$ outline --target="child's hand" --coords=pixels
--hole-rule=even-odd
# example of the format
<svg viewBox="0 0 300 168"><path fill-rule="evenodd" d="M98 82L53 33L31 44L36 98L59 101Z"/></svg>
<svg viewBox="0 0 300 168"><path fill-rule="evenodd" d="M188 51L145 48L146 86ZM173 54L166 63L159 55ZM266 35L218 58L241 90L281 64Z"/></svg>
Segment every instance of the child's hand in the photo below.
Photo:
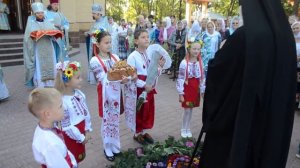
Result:
<svg viewBox="0 0 300 168"><path fill-rule="evenodd" d="M121 84L124 84L128 82L129 81L127 77L126 76L122 76Z"/></svg>
<svg viewBox="0 0 300 168"><path fill-rule="evenodd" d="M144 87L146 92L149 93L151 90L152 92L153 87L152 89L152 86L148 85L144 85L146 86Z"/></svg>
<svg viewBox="0 0 300 168"><path fill-rule="evenodd" d="M184 96L183 95L179 95L179 102L183 103L184 101Z"/></svg>
<svg viewBox="0 0 300 168"><path fill-rule="evenodd" d="M203 100L204 96L204 93L201 93L201 97Z"/></svg>
<svg viewBox="0 0 300 168"><path fill-rule="evenodd" d="M138 78L137 74L135 74L133 75L131 80L135 82L136 82Z"/></svg>
<svg viewBox="0 0 300 168"><path fill-rule="evenodd" d="M159 64L160 67L163 67L166 61L163 57L161 57L158 64Z"/></svg>
<svg viewBox="0 0 300 168"><path fill-rule="evenodd" d="M83 142L81 143L84 144L88 143L88 141L92 139L89 131L86 131L85 134L85 138Z"/></svg>

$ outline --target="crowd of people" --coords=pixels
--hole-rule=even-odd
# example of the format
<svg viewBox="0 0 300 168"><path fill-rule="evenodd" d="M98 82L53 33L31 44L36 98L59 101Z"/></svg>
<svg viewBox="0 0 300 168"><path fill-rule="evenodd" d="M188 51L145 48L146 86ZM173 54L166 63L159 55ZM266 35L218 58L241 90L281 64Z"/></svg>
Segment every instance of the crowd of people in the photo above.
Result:
<svg viewBox="0 0 300 168"><path fill-rule="evenodd" d="M236 15L226 22L222 19L211 20L204 17L201 21L194 20L189 28L187 20L179 20L174 16L168 16L154 22L155 17L151 15L146 18L142 15L138 15L136 26L121 19L119 24L115 23L112 17L104 15L103 7L96 3L92 7L92 16L95 21L88 32L85 31L87 52L87 58L89 62L88 79L89 83L97 85L99 116L102 121L100 130L103 142L104 156L110 161L114 161L115 157L121 152L120 131L119 125L120 121L120 114L125 113L127 127L134 132L133 139L140 144L153 144L154 140L148 131L154 126L156 84L159 76L164 73L171 75L171 79L176 80L176 87L183 110L182 125L180 133L183 138L192 138L190 126L193 108L200 106L200 99L204 97L206 78L208 71L208 64L230 36L242 25L242 19ZM59 0L50 0L50 4L45 11L43 3L37 2L31 4L33 14L28 20L24 37L24 60L26 71L26 78L25 85L35 89L30 93L28 105L29 110L39 121L35 131L32 146L35 160L44 167L76 167L86 157L85 146L91 138L90 133L92 129L91 119L86 100L86 95L80 90L82 78L81 69L81 63L75 61L69 62L68 52L70 48L68 38L69 23L67 19L59 10ZM110 81L108 75L114 65L122 60L136 69L136 74L130 78L123 76L119 81ZM298 64L298 73L300 68L300 23L294 17L290 22L296 40ZM5 85L0 66L0 100L8 97L8 92ZM298 91L296 96L297 108L300 109L300 81L300 75L298 74ZM300 144L297 156L300 159ZM2 11L0 2L0 16ZM140 108L134 108L140 104Z"/></svg>

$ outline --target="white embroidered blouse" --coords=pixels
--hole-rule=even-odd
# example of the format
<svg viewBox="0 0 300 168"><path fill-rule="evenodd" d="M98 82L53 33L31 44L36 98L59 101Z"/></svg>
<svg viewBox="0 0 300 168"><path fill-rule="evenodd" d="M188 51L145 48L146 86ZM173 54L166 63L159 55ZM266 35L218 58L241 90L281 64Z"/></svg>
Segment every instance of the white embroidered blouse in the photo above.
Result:
<svg viewBox="0 0 300 168"><path fill-rule="evenodd" d="M46 165L47 167L48 168L69 168L69 166L65 158L68 154L70 156L73 167L73 168L77 166L76 160L72 154L67 148L65 144L61 138L54 132L50 130L45 130L37 126L35 130L33 139L32 148L34 157L36 161L40 164Z"/></svg>
<svg viewBox="0 0 300 168"><path fill-rule="evenodd" d="M194 62L188 62L188 77L187 77L186 76L187 61L184 58L180 64L178 77L177 79L176 86L177 90L180 95L184 95L184 86L186 79L187 78L198 78L201 79L201 76L200 65L198 61L193 63ZM200 89L201 93L204 93L205 91L205 77L204 75L202 79L200 82ZM202 69L203 74L204 74L204 70Z"/></svg>
<svg viewBox="0 0 300 168"><path fill-rule="evenodd" d="M102 85L103 79L107 77L107 72L105 72L104 68L101 64L99 60L96 56L95 56L91 58L90 63L91 70L92 70L98 82L100 82ZM108 72L110 70L115 63L116 61L112 58L108 59L104 59L100 58L103 62ZM119 57L117 55L113 55L114 58L118 61L119 61Z"/></svg>
<svg viewBox="0 0 300 168"><path fill-rule="evenodd" d="M87 131L91 132L92 130L90 114L86 103L86 98L84 94L79 90L75 90L75 91L74 95L70 96L66 95L63 96L64 118L61 122L62 126L62 129L70 138L75 140L81 143L83 142L85 138L84 134L80 133L79 129L75 126L84 120L85 122L85 131Z"/></svg>

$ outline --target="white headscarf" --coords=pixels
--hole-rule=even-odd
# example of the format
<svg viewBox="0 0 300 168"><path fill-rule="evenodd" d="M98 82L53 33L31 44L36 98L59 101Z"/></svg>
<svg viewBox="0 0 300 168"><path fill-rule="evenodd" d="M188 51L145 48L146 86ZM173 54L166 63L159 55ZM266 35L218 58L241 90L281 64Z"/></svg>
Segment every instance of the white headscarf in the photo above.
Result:
<svg viewBox="0 0 300 168"><path fill-rule="evenodd" d="M238 20L240 24L240 18L238 16L234 16L231 20L229 30L231 36L233 34L235 30L233 28L233 22L237 20L237 22Z"/></svg>
<svg viewBox="0 0 300 168"><path fill-rule="evenodd" d="M171 18L169 17L165 17L163 20L163 22L166 22L166 27L164 27L163 34L163 40L165 41L169 40L168 39L167 29L171 27L172 26L171 22Z"/></svg>
<svg viewBox="0 0 300 168"><path fill-rule="evenodd" d="M298 24L300 24L300 22L298 21L294 22L291 26L291 28L292 28ZM299 34L294 34L295 39L300 39L300 32L297 33Z"/></svg>

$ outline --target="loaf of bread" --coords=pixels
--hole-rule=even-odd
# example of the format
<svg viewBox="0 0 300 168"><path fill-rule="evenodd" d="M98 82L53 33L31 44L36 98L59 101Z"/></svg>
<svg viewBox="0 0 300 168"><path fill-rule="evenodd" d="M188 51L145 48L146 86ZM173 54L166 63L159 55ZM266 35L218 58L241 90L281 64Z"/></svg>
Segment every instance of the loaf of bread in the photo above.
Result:
<svg viewBox="0 0 300 168"><path fill-rule="evenodd" d="M131 77L135 74L136 74L136 72L135 68L134 68L129 65L128 65L126 61L120 61L116 62L113 66L108 72L108 80L113 81L123 80L122 79L123 76L128 77L132 76Z"/></svg>

